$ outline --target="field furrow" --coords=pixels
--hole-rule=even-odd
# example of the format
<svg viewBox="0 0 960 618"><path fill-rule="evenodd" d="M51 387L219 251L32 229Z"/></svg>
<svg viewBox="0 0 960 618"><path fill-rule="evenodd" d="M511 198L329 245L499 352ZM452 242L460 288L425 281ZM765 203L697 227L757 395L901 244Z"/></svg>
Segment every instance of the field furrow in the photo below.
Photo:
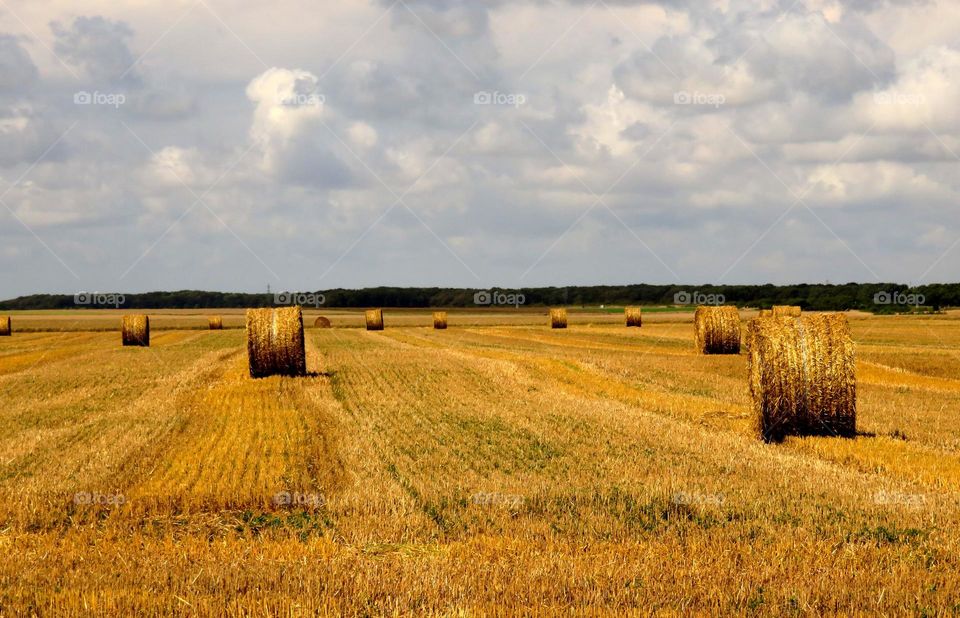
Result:
<svg viewBox="0 0 960 618"><path fill-rule="evenodd" d="M4 494L2 517L15 520L24 517L41 524L45 522L35 514L42 505L53 524L73 511L75 494L121 495L128 479L137 475L150 459L150 453L169 434L176 431L181 419L169 401L202 382L209 369L229 353L217 344L209 347L160 350L126 348L105 343L101 334L91 340L100 349L84 356L88 359L67 374L55 361L32 373L32 382L16 385L12 390L19 393L16 405L1 410L0 451L5 454L0 464L0 493Z"/></svg>
<svg viewBox="0 0 960 618"><path fill-rule="evenodd" d="M498 332L495 338L508 339L511 345L492 346L477 332L451 336L426 330L388 333L410 345L436 347L445 342L450 349L463 350L474 356L507 360L522 366L541 368L543 378L556 380L558 388L622 402L670 417L744 435L753 435L753 413L747 390L744 357L701 356L689 349L683 360L664 359L661 354L642 347L634 354L587 347L572 351L569 346L551 347L551 339L565 339L567 333L550 333L533 337ZM922 484L935 491L960 489L960 458L955 447L960 440L960 418L944 412L944 390L952 400L955 381L889 370L864 361L857 370L862 379L860 390L862 438L852 441L817 438L789 439L785 445L828 460L850 465L861 471L887 475L903 481ZM904 407L891 406L891 390L900 395ZM657 356L657 367L651 368L642 361L647 357ZM922 417L932 423L928 427L910 421Z"/></svg>
<svg viewBox="0 0 960 618"><path fill-rule="evenodd" d="M230 356L221 370L195 388L168 402L182 420L179 429L153 463L150 472L127 490L133 511L186 513L224 509L275 509L285 507L283 495L287 493L315 497L318 504L341 488L344 470L337 451L339 437L334 411L337 403L329 393L329 379L318 372L301 379L276 377L254 380L249 377L246 354L238 352ZM314 352L310 353L311 368L318 368L319 356Z"/></svg>

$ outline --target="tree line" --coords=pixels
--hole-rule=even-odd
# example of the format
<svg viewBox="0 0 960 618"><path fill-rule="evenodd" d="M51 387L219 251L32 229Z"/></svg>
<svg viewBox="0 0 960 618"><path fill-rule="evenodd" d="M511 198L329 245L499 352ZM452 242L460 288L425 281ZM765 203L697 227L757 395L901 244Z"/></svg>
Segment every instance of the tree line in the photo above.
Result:
<svg viewBox="0 0 960 618"><path fill-rule="evenodd" d="M488 289L391 287L352 289L341 288L300 293L301 297L313 295L308 303L331 308L350 307L397 307L401 308L456 307L471 308L495 305L498 298L522 299L523 306L669 305L698 304L717 302L739 306L765 308L774 305L798 305L808 310L837 310L858 309L882 313L913 311L934 311L946 307L960 307L960 284L932 284L914 287L891 283L848 283L843 284L751 285L653 285L649 284ZM180 291L122 294L122 308L182 309L267 307L290 303L289 299L298 295L240 293L184 290ZM0 310L20 310L104 308L71 295L55 294L35 294L0 302Z"/></svg>

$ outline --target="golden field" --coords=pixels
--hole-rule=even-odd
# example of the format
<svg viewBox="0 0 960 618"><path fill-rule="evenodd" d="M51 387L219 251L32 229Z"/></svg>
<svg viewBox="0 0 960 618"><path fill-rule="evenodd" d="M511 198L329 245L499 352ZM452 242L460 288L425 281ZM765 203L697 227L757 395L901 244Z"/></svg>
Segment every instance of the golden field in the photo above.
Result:
<svg viewBox="0 0 960 618"><path fill-rule="evenodd" d="M694 351L692 313L643 313L643 328L624 328L622 314L571 310L568 329L550 330L545 310L449 312L449 330L433 331L431 311L385 311L386 331L365 332L362 311L306 311L305 325L325 314L336 328L306 330L307 377L252 379L248 375L242 311L152 311L150 348L121 348L118 311L13 313L14 336L0 340L0 550L0 615L86 613L121 615L533 615L563 612L621 615L634 613L802 615L874 613L960 613L960 314L911 317L849 316L857 349L858 435L855 439L789 438L781 444L763 444L754 433L745 356L700 356ZM225 331L205 331L209 315L223 315Z"/></svg>

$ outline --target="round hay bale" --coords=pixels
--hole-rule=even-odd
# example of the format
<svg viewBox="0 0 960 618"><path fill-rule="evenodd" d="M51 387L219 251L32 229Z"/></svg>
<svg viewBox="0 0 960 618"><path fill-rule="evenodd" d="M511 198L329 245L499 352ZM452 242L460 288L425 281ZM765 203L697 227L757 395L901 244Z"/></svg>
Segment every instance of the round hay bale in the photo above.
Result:
<svg viewBox="0 0 960 618"><path fill-rule="evenodd" d="M625 313L626 327L642 327L642 312L640 307L626 307L624 311Z"/></svg>
<svg viewBox="0 0 960 618"><path fill-rule="evenodd" d="M443 311L438 311L433 313L433 321L434 329L438 329L440 330L447 329L447 312Z"/></svg>
<svg viewBox="0 0 960 618"><path fill-rule="evenodd" d="M741 343L741 324L738 309L733 306L699 306L695 313L694 320L696 349L702 354L739 354Z"/></svg>
<svg viewBox="0 0 960 618"><path fill-rule="evenodd" d="M256 378L274 375L293 376L306 376L306 366L302 312L299 306L273 309L249 309L246 313L246 322L248 357L248 364L251 377Z"/></svg>
<svg viewBox="0 0 960 618"><path fill-rule="evenodd" d="M380 331L384 329L383 313L382 309L371 309L365 311L365 318L366 330L371 331Z"/></svg>
<svg viewBox="0 0 960 618"><path fill-rule="evenodd" d="M10 316L0 316L0 336L11 336L12 332L12 324Z"/></svg>
<svg viewBox="0 0 960 618"><path fill-rule="evenodd" d="M563 329L567 328L567 310L564 308L550 308L550 318L551 328L556 329Z"/></svg>
<svg viewBox="0 0 960 618"><path fill-rule="evenodd" d="M750 325L752 343L749 358L749 380L758 432L763 441L779 441L788 435L821 435L851 437L856 435L856 390L855 353L846 317L840 313L789 318L778 317L752 321Z"/></svg>
<svg viewBox="0 0 960 618"><path fill-rule="evenodd" d="M223 330L223 322L221 316L212 316L208 318L209 330Z"/></svg>
<svg viewBox="0 0 960 618"><path fill-rule="evenodd" d="M314 324L315 328L332 328L331 320L324 316L320 316L315 319Z"/></svg>
<svg viewBox="0 0 960 618"><path fill-rule="evenodd" d="M757 320L772 317L772 310L765 310L761 309L758 316L748 321L747 326L743 333L743 342L742 346L745 351L749 352L751 348L752 344L753 331L750 327L751 323Z"/></svg>
<svg viewBox="0 0 960 618"><path fill-rule="evenodd" d="M800 306L774 305L771 310L771 315L774 317L800 317L802 313L802 309Z"/></svg>
<svg viewBox="0 0 960 618"><path fill-rule="evenodd" d="M122 316L122 346L134 346L149 347L150 343L150 328L148 316L143 314L131 314Z"/></svg>

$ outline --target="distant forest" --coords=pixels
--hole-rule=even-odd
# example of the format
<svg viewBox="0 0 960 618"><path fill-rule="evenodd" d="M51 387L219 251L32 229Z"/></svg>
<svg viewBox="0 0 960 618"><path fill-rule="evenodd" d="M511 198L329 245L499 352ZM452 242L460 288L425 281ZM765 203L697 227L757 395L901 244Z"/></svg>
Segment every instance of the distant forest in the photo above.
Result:
<svg viewBox="0 0 960 618"><path fill-rule="evenodd" d="M485 298L501 299L490 305L475 301L479 289L382 287L359 289L333 289L302 293L313 297L308 304L332 308L347 307L396 307L400 308L510 306L503 298L519 299L524 306L669 305L708 303L718 300L741 307L767 308L775 304L799 305L808 310L835 310L858 309L882 313L914 311L935 311L945 307L960 307L960 284L931 284L912 288L902 284L848 284L754 285L649 285L544 287L536 288L491 288ZM169 292L154 292L122 295L122 308L180 309L265 307L288 303L273 294L248 294L188 290ZM107 305L88 301L78 303L73 295L43 295L26 296L0 302L0 310L17 310L102 308Z"/></svg>

